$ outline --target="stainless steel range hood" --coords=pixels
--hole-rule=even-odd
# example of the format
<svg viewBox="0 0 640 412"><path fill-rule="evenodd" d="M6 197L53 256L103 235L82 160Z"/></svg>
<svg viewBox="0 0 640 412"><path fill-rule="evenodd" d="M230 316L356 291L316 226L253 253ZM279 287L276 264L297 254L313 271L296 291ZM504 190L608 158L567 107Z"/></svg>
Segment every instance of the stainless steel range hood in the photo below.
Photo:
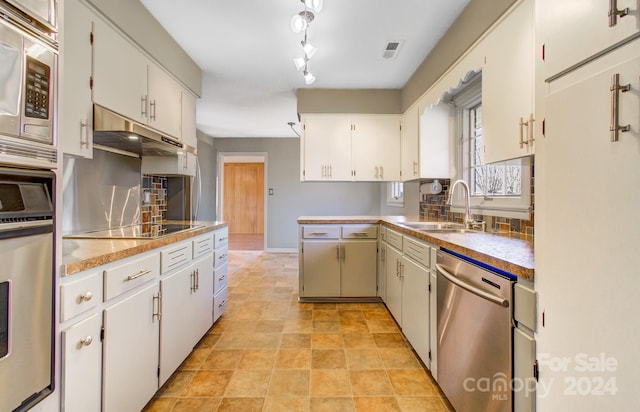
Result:
<svg viewBox="0 0 640 412"><path fill-rule="evenodd" d="M93 134L94 148L138 157L147 156L175 156L181 152L188 152L196 154L196 148L186 145L175 138L161 133L143 124L133 121L99 105L94 105L94 127Z"/></svg>

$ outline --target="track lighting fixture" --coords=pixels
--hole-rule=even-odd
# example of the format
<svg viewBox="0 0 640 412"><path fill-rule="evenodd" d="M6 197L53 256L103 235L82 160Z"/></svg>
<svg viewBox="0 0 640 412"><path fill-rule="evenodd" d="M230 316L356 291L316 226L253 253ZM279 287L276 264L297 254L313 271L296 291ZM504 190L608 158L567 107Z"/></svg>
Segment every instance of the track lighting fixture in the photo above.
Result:
<svg viewBox="0 0 640 412"><path fill-rule="evenodd" d="M317 47L313 46L308 40L308 30L310 23L314 21L315 17L315 14L321 11L323 7L323 0L300 0L304 5L304 10L294 15L291 20L291 28L294 33L304 33L304 40L301 41L302 48L304 53L304 57L297 57L293 59L295 66L298 71L302 70L306 85L314 84L316 77L308 71L308 64L310 60L317 51Z"/></svg>

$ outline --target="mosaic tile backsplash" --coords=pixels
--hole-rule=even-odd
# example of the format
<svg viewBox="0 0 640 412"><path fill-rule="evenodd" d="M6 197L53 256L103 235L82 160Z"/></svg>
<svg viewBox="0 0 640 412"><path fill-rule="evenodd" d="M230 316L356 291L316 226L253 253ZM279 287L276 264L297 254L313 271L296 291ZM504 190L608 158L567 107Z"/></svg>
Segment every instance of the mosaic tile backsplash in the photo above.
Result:
<svg viewBox="0 0 640 412"><path fill-rule="evenodd" d="M448 196L451 183L450 179L440 180L442 187L442 191L438 194L421 194L420 203L420 217L426 219L440 221L447 221L459 223L464 223L464 213L451 212L450 207L446 203ZM494 230L500 232L517 233L528 238L533 238L534 234L534 212L531 212L530 219L526 220L520 219L501 217L479 215L475 214L472 216L477 220L482 220L486 222L487 230ZM534 210L534 167L531 165L531 202L532 210ZM431 180L421 180L420 184L431 182Z"/></svg>
<svg viewBox="0 0 640 412"><path fill-rule="evenodd" d="M162 233L162 225L167 219L167 178L161 176L143 175L142 182L141 210L142 224L142 230L143 234L148 234L155 236Z"/></svg>

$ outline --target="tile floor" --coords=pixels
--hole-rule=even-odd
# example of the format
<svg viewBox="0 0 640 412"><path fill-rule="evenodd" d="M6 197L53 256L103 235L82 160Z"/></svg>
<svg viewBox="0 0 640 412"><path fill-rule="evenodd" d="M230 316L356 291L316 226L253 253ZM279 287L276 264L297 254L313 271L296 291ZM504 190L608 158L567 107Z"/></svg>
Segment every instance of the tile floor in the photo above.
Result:
<svg viewBox="0 0 640 412"><path fill-rule="evenodd" d="M233 251L229 259L229 309L202 339L192 353L149 403L144 411L368 411L425 411L444 412L453 410L405 340L383 303L356 304L352 303L298 303L298 254L273 254L249 251Z"/></svg>

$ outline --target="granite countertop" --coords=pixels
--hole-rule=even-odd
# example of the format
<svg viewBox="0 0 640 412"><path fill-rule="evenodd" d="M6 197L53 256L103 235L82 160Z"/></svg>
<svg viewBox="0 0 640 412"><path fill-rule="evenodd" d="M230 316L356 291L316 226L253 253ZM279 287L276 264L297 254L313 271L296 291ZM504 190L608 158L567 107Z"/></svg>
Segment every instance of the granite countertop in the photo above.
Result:
<svg viewBox="0 0 640 412"><path fill-rule="evenodd" d="M395 230L429 242L440 247L445 248L485 263L530 281L534 281L534 247L532 242L517 235L506 233L472 232L458 233L442 232L444 233L433 232L427 233L418 231L402 225L403 222L411 222L426 221L417 217L393 216L300 216L297 222L301 224L356 224L361 223L376 224L380 223Z"/></svg>
<svg viewBox="0 0 640 412"><path fill-rule="evenodd" d="M187 223L202 225L196 228L153 239L120 239L116 238L104 239L90 239L62 238L62 249L63 276L70 275L135 255L216 230L227 226L227 223L219 221L209 221L187 222L173 221L172 223Z"/></svg>

